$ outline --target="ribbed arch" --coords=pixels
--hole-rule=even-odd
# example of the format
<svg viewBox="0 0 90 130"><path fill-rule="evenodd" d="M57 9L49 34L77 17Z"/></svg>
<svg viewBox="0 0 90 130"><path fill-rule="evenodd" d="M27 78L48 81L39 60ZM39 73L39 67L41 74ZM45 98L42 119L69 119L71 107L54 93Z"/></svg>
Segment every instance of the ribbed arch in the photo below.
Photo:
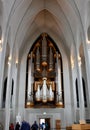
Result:
<svg viewBox="0 0 90 130"><path fill-rule="evenodd" d="M62 37L63 40L65 37L64 37L64 31L63 34L62 34L62 31L60 31L61 30L61 26L59 26L60 23L60 21L58 21L59 19L57 20L57 17L56 16L54 16L54 14L52 14L52 12L49 12L51 14L51 16L54 16L53 18L54 18L55 22L54 22L57 28L60 29L59 32L57 31L58 32L58 35L63 35L58 37ZM28 33L30 34L30 31L29 30L30 28L28 28L28 26L27 27L25 25L28 25L28 24L26 24L24 23L24 26L21 26L19 29L21 28L21 29L24 28L24 31L25 31L25 29L28 29L28 30L26 30L26 31L29 31L29 32L27 32ZM29 23L29 26L32 26L33 22L36 17L37 16L39 15L40 12L42 11L39 12L39 13L37 13L37 15L33 16L33 20L31 20L32 21L32 24L30 25L30 23ZM68 28L68 29L67 29L68 31L67 31L67 35L70 35L68 26L66 25L64 26L64 25L62 25L65 28L65 27ZM19 36L18 33L20 34L21 31L19 31L17 32L17 36ZM24 36L24 38L29 35L28 34L27 35L25 35L26 34L26 32L24 33L25 36ZM61 22L61 24L63 24L63 22ZM43 28L41 30L43 30ZM16 43L18 43L18 41ZM21 42L19 41L19 43ZM72 41L72 43L74 42ZM70 43L69 41L68 43ZM65 42L65 41L62 41ZM25 28L24 27L25 26ZM21 38L21 36L20 37ZM43 11L43 10L42 10ZM58 25L58 26L57 25ZM34 26L35 27L35 26ZM59 26L59 27L58 27ZM67 26L67 27L66 26ZM38 28L39 29L39 28ZM33 29L34 30L34 29ZM64 30L64 29L63 29ZM22 31L23 32L23 31ZM72 35L72 34L71 34ZM66 35L65 35L66 36Z"/></svg>
<svg viewBox="0 0 90 130"><path fill-rule="evenodd" d="M57 26L56 26L59 29L60 32L59 33L60 33L59 35L63 35L59 37L62 37L62 39L64 39L64 36L62 31L59 25L59 27L57 21L55 17L53 17L53 15L49 11L46 10L50 16L50 17L52 17L53 20L52 23ZM33 26L34 20L39 17L38 16L40 16L40 13L43 13L44 10L41 11L33 18L31 25L29 25L29 27L27 27L28 30L26 30L27 32L24 33L24 34L27 34L27 35L24 36L28 36L28 33L30 35L30 28L31 28L31 26ZM43 26L37 29L40 29L41 31L43 31L43 29L45 29L45 28L49 28L48 25L45 24L45 27ZM59 24L60 24L60 21L59 21ZM64 40L63 42L65 42ZM26 25L25 28L26 28ZM39 20L39 19L38 20ZM35 27L35 26L34 26ZM52 27L53 28L53 27ZM25 30L25 29L24 29ZM42 32L41 33L42 33ZM25 37L24 37L25 38Z"/></svg>
<svg viewBox="0 0 90 130"><path fill-rule="evenodd" d="M58 10L56 12L49 8L46 8L52 14L52 16L55 16L55 19L57 19L58 22L57 22L61 29L63 27L59 25L60 24L60 21L59 20L61 19L57 17L59 15L55 13L58 12L58 10L60 11L58 7ZM25 22L26 21L24 17L26 17L28 13L30 14L29 10L27 10L29 12L25 13L25 16L24 15L22 21L20 22L20 25L18 26L18 29L16 33L16 37L19 36L18 33L19 32L19 34L20 34L19 30L22 25L21 24L24 23L23 25L24 28L24 25L27 25L25 24L26 22ZM44 10L42 8L40 9L39 7L38 10L36 10L33 12L32 16L30 17L29 22L31 20L32 21L32 16L33 16L34 19L38 13L42 10ZM68 29L70 30L68 24L67 24L67 19L66 22L65 22L65 16L62 14L62 10L60 15L63 15L59 17L62 17L63 19L62 19L62 23L65 23L65 25L67 26L66 28L68 28L68 29L66 29L67 31ZM65 30L65 28L61 30ZM67 43L72 44L70 42ZM17 39L17 38L14 38ZM16 41L15 42L17 43ZM23 22L21 23L21 22ZM31 6L32 7L32 6ZM36 9L36 8L35 9ZM36 11L36 12L35 11ZM64 20L64 21L63 20ZM63 26L64 27L64 26ZM28 28L28 27L27 27Z"/></svg>

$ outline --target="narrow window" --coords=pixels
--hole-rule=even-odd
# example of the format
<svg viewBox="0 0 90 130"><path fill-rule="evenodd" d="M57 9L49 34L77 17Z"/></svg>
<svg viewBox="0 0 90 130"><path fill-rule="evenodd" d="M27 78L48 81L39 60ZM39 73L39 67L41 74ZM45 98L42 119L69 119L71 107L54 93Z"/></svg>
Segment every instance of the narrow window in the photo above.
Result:
<svg viewBox="0 0 90 130"><path fill-rule="evenodd" d="M79 107L79 99L78 86L78 82L76 78L76 93L77 105L78 109Z"/></svg>
<svg viewBox="0 0 90 130"><path fill-rule="evenodd" d="M4 86L3 93L3 97L2 108L5 108L6 96L7 83L7 77L4 82Z"/></svg>
<svg viewBox="0 0 90 130"><path fill-rule="evenodd" d="M90 41L90 27L89 25L87 33L88 41Z"/></svg>
<svg viewBox="0 0 90 130"><path fill-rule="evenodd" d="M84 101L84 106L87 107L87 100L86 95L85 82L83 77L82 79L83 89Z"/></svg>
<svg viewBox="0 0 90 130"><path fill-rule="evenodd" d="M4 82L3 97L2 104L2 108L5 108L6 97L7 85L7 77ZM11 92L10 103L10 107L12 107L12 102L13 94L13 90L14 82L12 78L12 80Z"/></svg>

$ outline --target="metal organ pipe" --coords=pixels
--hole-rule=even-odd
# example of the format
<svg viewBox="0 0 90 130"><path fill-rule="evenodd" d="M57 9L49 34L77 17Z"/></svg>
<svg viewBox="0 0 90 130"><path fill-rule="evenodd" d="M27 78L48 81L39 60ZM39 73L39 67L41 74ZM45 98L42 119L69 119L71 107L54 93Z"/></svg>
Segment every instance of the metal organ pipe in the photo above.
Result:
<svg viewBox="0 0 90 130"><path fill-rule="evenodd" d="M49 60L49 71L53 70L53 55L52 48L50 47Z"/></svg>
<svg viewBox="0 0 90 130"><path fill-rule="evenodd" d="M58 85L57 83L58 87L57 89L58 93L58 102L62 101L62 93L61 80L61 63L59 62L61 62L59 58L58 53L57 54L57 77Z"/></svg>
<svg viewBox="0 0 90 130"><path fill-rule="evenodd" d="M40 90L40 86L39 84L37 89L36 96L36 100L39 101L41 100L41 96L40 92L41 94Z"/></svg>
<svg viewBox="0 0 90 130"><path fill-rule="evenodd" d="M36 70L40 71L40 54L39 47L38 45L36 52Z"/></svg>
<svg viewBox="0 0 90 130"><path fill-rule="evenodd" d="M30 101L31 101L32 95L31 96L32 90L32 82L31 84L32 79L31 75L32 65L32 54L31 52L30 57L28 61L28 82L27 95L27 100Z"/></svg>
<svg viewBox="0 0 90 130"><path fill-rule="evenodd" d="M54 92L52 90L52 85L50 83L49 94L49 99L51 102L54 98Z"/></svg>
<svg viewBox="0 0 90 130"><path fill-rule="evenodd" d="M47 65L47 41L45 35L43 35L42 44L42 65L45 66Z"/></svg>
<svg viewBox="0 0 90 130"><path fill-rule="evenodd" d="M47 87L46 82L47 78L43 78L43 82L42 91L42 100L43 102L47 102Z"/></svg>

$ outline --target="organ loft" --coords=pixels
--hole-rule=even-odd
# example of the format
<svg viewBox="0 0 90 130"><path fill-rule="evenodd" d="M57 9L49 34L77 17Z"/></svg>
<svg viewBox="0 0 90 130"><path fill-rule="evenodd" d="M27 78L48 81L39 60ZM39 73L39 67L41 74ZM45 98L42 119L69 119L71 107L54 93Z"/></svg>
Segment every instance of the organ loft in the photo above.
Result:
<svg viewBox="0 0 90 130"><path fill-rule="evenodd" d="M64 107L64 101L63 84L63 73L62 62L62 58L60 53L57 47L54 42L49 36L48 34L44 33L40 35L40 36L35 42L32 47L27 57L26 80L26 95L25 106L26 108L33 107L47 107Z"/></svg>

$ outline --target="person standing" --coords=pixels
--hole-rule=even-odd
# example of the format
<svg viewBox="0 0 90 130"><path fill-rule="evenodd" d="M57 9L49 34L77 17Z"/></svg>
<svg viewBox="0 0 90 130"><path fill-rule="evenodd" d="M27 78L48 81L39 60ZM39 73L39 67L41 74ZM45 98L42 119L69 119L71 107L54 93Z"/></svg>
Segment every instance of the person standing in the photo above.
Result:
<svg viewBox="0 0 90 130"><path fill-rule="evenodd" d="M24 121L23 121L21 125L21 129L19 130L30 130L30 124L28 122Z"/></svg>
<svg viewBox="0 0 90 130"><path fill-rule="evenodd" d="M15 128L15 130L19 130L20 129L20 125L19 122L17 122Z"/></svg>
<svg viewBox="0 0 90 130"><path fill-rule="evenodd" d="M39 127L36 121L34 121L34 122L31 128L33 129L31 130L38 130Z"/></svg>
<svg viewBox="0 0 90 130"><path fill-rule="evenodd" d="M14 130L14 124L12 122L9 127L9 130Z"/></svg>

